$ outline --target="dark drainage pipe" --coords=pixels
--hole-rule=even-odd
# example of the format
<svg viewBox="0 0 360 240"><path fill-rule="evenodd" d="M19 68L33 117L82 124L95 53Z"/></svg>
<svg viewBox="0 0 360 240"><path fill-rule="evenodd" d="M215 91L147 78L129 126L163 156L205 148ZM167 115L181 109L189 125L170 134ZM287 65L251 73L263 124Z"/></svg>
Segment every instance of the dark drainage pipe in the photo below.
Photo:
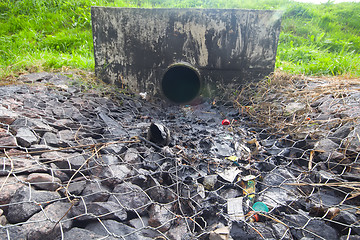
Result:
<svg viewBox="0 0 360 240"><path fill-rule="evenodd" d="M177 64L170 65L163 76L161 84L163 95L171 101L178 104L184 104L189 103L197 97L200 91L201 84L199 71L191 65L187 63L175 63Z"/></svg>

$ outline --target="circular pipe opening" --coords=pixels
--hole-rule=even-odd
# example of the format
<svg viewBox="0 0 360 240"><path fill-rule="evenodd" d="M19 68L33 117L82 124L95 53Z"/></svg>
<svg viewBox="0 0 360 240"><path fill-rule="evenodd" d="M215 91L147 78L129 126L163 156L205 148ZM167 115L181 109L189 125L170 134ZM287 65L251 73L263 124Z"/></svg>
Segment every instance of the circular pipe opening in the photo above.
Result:
<svg viewBox="0 0 360 240"><path fill-rule="evenodd" d="M200 91L200 85L201 85L199 72L193 67L191 65L184 63L179 64L175 64L170 66L165 73L162 79L162 90L164 95L171 101L178 104L184 104L190 102L196 98Z"/></svg>

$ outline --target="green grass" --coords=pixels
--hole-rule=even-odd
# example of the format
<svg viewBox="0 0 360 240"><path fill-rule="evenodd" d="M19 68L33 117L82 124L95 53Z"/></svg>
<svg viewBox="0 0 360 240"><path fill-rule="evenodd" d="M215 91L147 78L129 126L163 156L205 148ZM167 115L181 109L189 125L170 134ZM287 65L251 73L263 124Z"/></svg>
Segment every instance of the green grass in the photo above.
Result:
<svg viewBox="0 0 360 240"><path fill-rule="evenodd" d="M329 3L320 5L300 4L295 4L286 10L283 17L282 30L280 37L276 67L290 73L312 75L344 75L356 77L360 77L360 3L351 3L333 4Z"/></svg>
<svg viewBox="0 0 360 240"><path fill-rule="evenodd" d="M279 9L284 12L276 64L276 68L291 74L320 75L340 75L356 77L360 77L360 3L352 3L332 4L330 0L327 4L318 5L298 3L288 0L91 0L0 0L0 78L10 75L15 75L27 71L55 71L65 68L84 69L92 71L94 67L91 25L90 6L145 7L160 7L179 8L188 7L213 8Z"/></svg>

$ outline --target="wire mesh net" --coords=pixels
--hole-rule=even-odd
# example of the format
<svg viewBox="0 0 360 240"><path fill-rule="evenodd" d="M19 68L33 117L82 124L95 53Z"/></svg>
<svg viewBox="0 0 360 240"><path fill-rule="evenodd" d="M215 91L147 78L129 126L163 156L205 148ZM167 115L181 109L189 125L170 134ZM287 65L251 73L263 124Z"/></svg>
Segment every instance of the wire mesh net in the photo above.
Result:
<svg viewBox="0 0 360 240"><path fill-rule="evenodd" d="M89 89L79 81L62 75L42 73L27 75L20 79L27 84L0 87L0 132L1 165L0 174L0 239L7 239L232 239L299 239L303 238L324 239L348 239L360 233L359 218L359 168L360 130L357 125L359 114L359 81L344 80L292 78L276 75L266 81L246 86L239 90L231 102L222 99L193 106L172 106L162 101L151 102L121 91L116 91L103 87L99 90ZM220 123L224 118L230 119L227 126Z"/></svg>

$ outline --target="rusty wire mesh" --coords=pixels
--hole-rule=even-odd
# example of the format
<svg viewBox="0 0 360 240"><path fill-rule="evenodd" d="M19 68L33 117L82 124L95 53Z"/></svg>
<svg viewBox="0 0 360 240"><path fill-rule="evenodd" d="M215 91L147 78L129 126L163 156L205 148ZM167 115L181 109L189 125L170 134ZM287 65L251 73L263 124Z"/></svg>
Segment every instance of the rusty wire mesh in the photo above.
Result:
<svg viewBox="0 0 360 240"><path fill-rule="evenodd" d="M326 240L330 233L335 239L359 234L359 145L360 139L357 124L360 111L359 81L322 80L276 76L255 85L249 85L237 92L231 106L222 101L194 106L170 106L161 101L155 102L145 101L137 97L101 88L102 93L92 90L84 91L84 86L61 75L45 74L27 79L32 84L5 86L0 90L2 113L0 124L1 134L0 204L1 214L0 239L70 239L76 236L85 236L89 239L214 239L236 236L236 226L246 235L241 239L299 239L303 237ZM169 146L160 146L147 140L146 133L151 122L159 122L171 129L172 141ZM37 138L31 143L22 142L18 132L21 127L28 127ZM254 174L256 185L255 200L244 186L244 177ZM229 201L240 198L243 205L235 217L229 213ZM251 212L253 201L261 201L268 205L269 212ZM228 126L221 125L221 120L226 117L232 121ZM261 219L257 222L251 222L255 213ZM295 110L286 107L297 102ZM215 230L226 227L222 234ZM43 181L40 174L47 174Z"/></svg>

